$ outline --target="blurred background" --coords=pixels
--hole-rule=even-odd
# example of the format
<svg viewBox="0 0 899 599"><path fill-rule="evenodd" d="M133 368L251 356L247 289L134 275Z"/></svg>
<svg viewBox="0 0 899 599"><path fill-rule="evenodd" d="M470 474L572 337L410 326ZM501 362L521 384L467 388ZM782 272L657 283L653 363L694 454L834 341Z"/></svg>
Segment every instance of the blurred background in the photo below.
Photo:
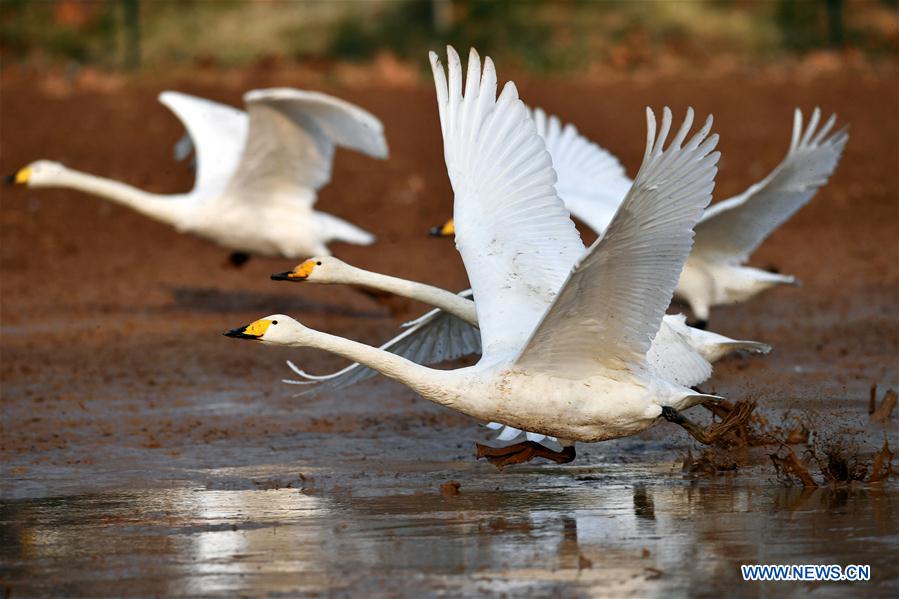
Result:
<svg viewBox="0 0 899 599"><path fill-rule="evenodd" d="M378 75L398 80L425 72L424 52L450 42L461 48L475 46L509 67L546 74L580 73L597 76L653 70L700 69L718 71L810 60L820 69L840 62L871 63L895 60L899 46L899 0L697 0L681 1L571 0L79 0L1 0L0 5L0 50L5 68L65 67L68 77L75 77L81 68L126 69L147 73L185 69L298 63L315 70L326 71L337 61L379 64Z"/></svg>
<svg viewBox="0 0 899 599"><path fill-rule="evenodd" d="M425 308L406 299L376 300L343 286L289 285L268 278L295 263L256 257L239 270L225 266L226 250L100 198L71 190L0 186L0 584L4 596L102 596L373 595L705 595L737 585L740 563L873 563L872 596L896 596L899 493L893 487L781 488L775 482L768 446L722 454L700 474L687 474L688 440L665 424L644 435L585 449L571 468L495 469L471 458L471 441L487 437L479 423L433 404L383 378L314 399L282 384L288 358L309 372L325 373L347 365L329 354L232 342L220 332L272 313L292 314L315 329L379 345ZM450 42L463 52L471 45L496 59L500 81L516 80L523 99L561 117L617 156L632 176L644 155L644 105L713 114L722 152L714 200L740 193L772 171L788 148L794 108L836 113L851 135L839 168L812 202L776 231L751 257L752 266L798 275L803 287L777 289L712 314L711 328L735 338L765 341L776 348L769 357L724 359L703 391L756 402L771 426L798 421L819 441L865 463L899 428L869 421L869 400L899 386L899 169L899 0L692 0L688 1L482 0L0 0L0 176L42 157L158 193L187 192L195 180L189 162L172 159L185 128L156 98L168 88L239 106L248 89L285 85L330 93L367 109L383 121L391 153L386 162L340 150L317 207L377 234L376 246L332 245L335 255L357 266L457 290L469 285L451 241L428 238L427 231L453 213L427 53ZM446 481L462 483L459 497L440 497ZM841 584L813 587L816 594L846 594Z"/></svg>

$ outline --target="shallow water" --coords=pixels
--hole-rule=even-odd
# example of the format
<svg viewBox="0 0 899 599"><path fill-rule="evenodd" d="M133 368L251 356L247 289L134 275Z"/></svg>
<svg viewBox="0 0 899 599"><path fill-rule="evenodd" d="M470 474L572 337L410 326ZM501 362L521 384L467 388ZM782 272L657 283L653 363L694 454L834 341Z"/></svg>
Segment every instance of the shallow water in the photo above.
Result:
<svg viewBox="0 0 899 599"><path fill-rule="evenodd" d="M381 459L368 471L364 461L332 453L323 437L320 463L260 463L259 456L243 455L248 465L193 472L204 484L185 484L190 471L175 472L168 483L131 480L131 484L102 491L4 501L0 510L0 558L4 581L14 596L287 595L328 593L348 596L507 593L535 595L659 595L669 593L712 594L736 584L748 595L769 592L834 596L864 592L872 596L895 596L899 581L899 493L891 487L804 490L781 485L764 475L750 474L697 480L685 477L658 444L645 441L618 442L611 452L592 452L570 466L535 465L498 471L470 459L432 462ZM744 563L871 564L873 581L866 583L742 583L739 566ZM439 484L451 477L462 484L458 495L441 494ZM355 451L376 452L379 442L360 440Z"/></svg>
<svg viewBox="0 0 899 599"><path fill-rule="evenodd" d="M777 482L765 448L756 448L738 471L696 480L681 473L681 459L691 441L667 422L638 437L578 448L578 460L563 467L541 463L498 471L473 459L473 441L486 438L478 424L378 380L323 398L295 398L278 380L288 375L285 358L319 374L345 365L319 352L267 349L222 338L221 331L278 311L296 315L313 328L378 344L425 307L402 301L373 300L349 289L288 285L268 279L293 263L255 258L240 270L220 268L225 251L83 194L59 190L5 189L0 230L0 352L0 588L5 596L297 595L327 592L337 595L713 595L899 596L899 542L896 479L876 488L804 490ZM837 172L821 193L759 248L752 265L798 275L804 287L771 290L751 302L715 310L711 328L732 337L764 341L775 348L767 358L724 359L703 389L733 399L755 399L768 419L800 416L823 442L842 442L866 464L885 439L899 448L896 422L874 425L867 416L868 388L899 388L897 282L896 70L880 74L852 69L814 78L804 69L795 76L668 77L635 85L531 80L522 93L607 144L633 173L643 153L643 135L634 135L634 110L643 105L696 105L715 114L724 153L715 193L717 200L741 192L782 159L792 106L821 106L851 124L852 137ZM291 67L272 78L267 69L187 81L141 79L113 92L72 89L63 96L48 92L42 74L17 79L4 69L2 115L5 144L0 172L10 172L40 156L70 160L74 166L162 192L190 189L193 173L171 165L171 145L184 131L156 100L159 90L174 88L238 104L246 88L309 84ZM348 151L338 154L332 183L322 191L321 208L355 222L360 215L380 240L375 249L342 245L333 249L352 264L457 290L469 286L461 263L448 245L423 234L447 216L450 195L433 107L432 88L374 87L331 89L380 115L390 136L392 159L384 164ZM871 564L870 583L742 583L738 569L741 562ZM458 496L442 496L440 486L453 479L461 484Z"/></svg>

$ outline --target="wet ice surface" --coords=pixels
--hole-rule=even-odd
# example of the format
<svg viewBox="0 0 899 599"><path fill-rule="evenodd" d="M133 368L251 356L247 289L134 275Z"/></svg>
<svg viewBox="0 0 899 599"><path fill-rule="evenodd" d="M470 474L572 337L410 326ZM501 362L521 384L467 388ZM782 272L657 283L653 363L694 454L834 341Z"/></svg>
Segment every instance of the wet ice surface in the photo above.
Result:
<svg viewBox="0 0 899 599"><path fill-rule="evenodd" d="M3 385L3 475L0 479L0 579L10 596L289 596L324 593L348 596L391 595L552 595L779 594L837 596L862 590L872 596L895 596L899 590L899 494L895 484L805 490L780 484L767 457L776 447L752 448L737 471L695 478L680 471L689 438L666 422L637 437L579 447L576 461L562 466L540 462L499 471L473 458L473 443L489 434L471 420L414 397L407 389L379 378L347 390L316 397L291 397L295 389L276 383L291 352L231 343L235 357L216 348L229 341L206 333L222 319L191 316L190 321L201 333L189 350L155 333L165 323L117 316L80 329L131 327L133 343L96 367L80 365L86 350L58 344L53 363L43 371L24 370ZM717 364L715 377L704 387L729 398L754 398L772 423L798 415L825 441L839 441L866 463L886 439L899 448L896 424L874 425L867 419L867 387L876 380L882 391L899 383L880 353L886 345L869 344L870 357L846 356L834 377L814 346L780 343L778 359L731 358ZM739 566L744 563L872 565L871 583L742 583ZM5 353L32 364L29 334L4 334ZM461 484L458 496L441 495L440 485L452 480ZM146 355L165 361L165 368L144 365ZM315 352L298 354L306 365Z"/></svg>
<svg viewBox="0 0 899 599"><path fill-rule="evenodd" d="M584 447L571 465L536 464L499 471L470 457L471 438L480 436L474 426L452 426L440 431L413 423L400 435L361 430L351 434L310 433L277 435L261 445L222 441L186 448L179 456L158 456L153 449L133 450L133 470L126 451L118 451L88 467L45 468L39 476L17 475L3 482L0 551L4 583L16 596L291 595L326 592L341 595L448 593L470 595L497 593L539 595L659 595L670 593L710 594L739 582L741 563L804 563L871 564L874 581L864 584L867 592L885 596L896 593L899 541L899 496L893 487L806 490L780 486L762 464L735 475L696 480L682 475L678 458L685 441L670 427L636 438ZM750 593L773 591L843 597L851 583L754 583ZM442 496L439 485L451 479L462 484L458 496ZM219 410L239 410L226 396L211 404ZM329 410L330 401L307 403L309 413Z"/></svg>

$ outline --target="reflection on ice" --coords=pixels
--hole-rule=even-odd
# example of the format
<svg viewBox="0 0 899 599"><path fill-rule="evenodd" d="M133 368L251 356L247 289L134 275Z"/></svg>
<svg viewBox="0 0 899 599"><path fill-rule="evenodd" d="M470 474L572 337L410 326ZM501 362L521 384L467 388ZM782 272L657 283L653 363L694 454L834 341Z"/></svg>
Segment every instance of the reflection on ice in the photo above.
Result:
<svg viewBox="0 0 899 599"><path fill-rule="evenodd" d="M465 488L457 497L413 493L360 497L309 490L213 490L182 488L13 502L2 505L2 565L17 594L123 595L228 595L240 593L345 591L352 594L408 592L424 587L451 592L553 592L574 587L583 591L643 595L711 590L737 581L740 563L812 563L824 557L842 563L871 563L874 582L896 574L897 494L889 489L813 490L742 486L733 481L700 484L668 480L664 485L587 482L571 486L517 489Z"/></svg>

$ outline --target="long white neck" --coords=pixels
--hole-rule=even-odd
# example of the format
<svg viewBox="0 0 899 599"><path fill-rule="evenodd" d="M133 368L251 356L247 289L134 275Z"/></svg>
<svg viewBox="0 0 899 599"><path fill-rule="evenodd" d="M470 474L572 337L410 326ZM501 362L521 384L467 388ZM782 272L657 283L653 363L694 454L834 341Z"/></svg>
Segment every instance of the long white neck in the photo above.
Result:
<svg viewBox="0 0 899 599"><path fill-rule="evenodd" d="M356 341L306 328L297 341L287 344L296 347L308 347L328 351L364 365L409 387L427 399L455 409L461 409L454 399L457 384L453 384L454 377L451 371L438 370L423 366L397 355Z"/></svg>
<svg viewBox="0 0 899 599"><path fill-rule="evenodd" d="M70 169L64 168L53 182L40 186L68 188L99 196L135 210L151 218L173 225L182 224L187 215L189 206L185 196L153 194L124 183Z"/></svg>
<svg viewBox="0 0 899 599"><path fill-rule="evenodd" d="M344 283L358 285L391 293L428 304L441 309L457 317L474 326L478 326L477 312L473 301L443 289L429 285L368 271L354 267L348 266L351 274L345 278Z"/></svg>

